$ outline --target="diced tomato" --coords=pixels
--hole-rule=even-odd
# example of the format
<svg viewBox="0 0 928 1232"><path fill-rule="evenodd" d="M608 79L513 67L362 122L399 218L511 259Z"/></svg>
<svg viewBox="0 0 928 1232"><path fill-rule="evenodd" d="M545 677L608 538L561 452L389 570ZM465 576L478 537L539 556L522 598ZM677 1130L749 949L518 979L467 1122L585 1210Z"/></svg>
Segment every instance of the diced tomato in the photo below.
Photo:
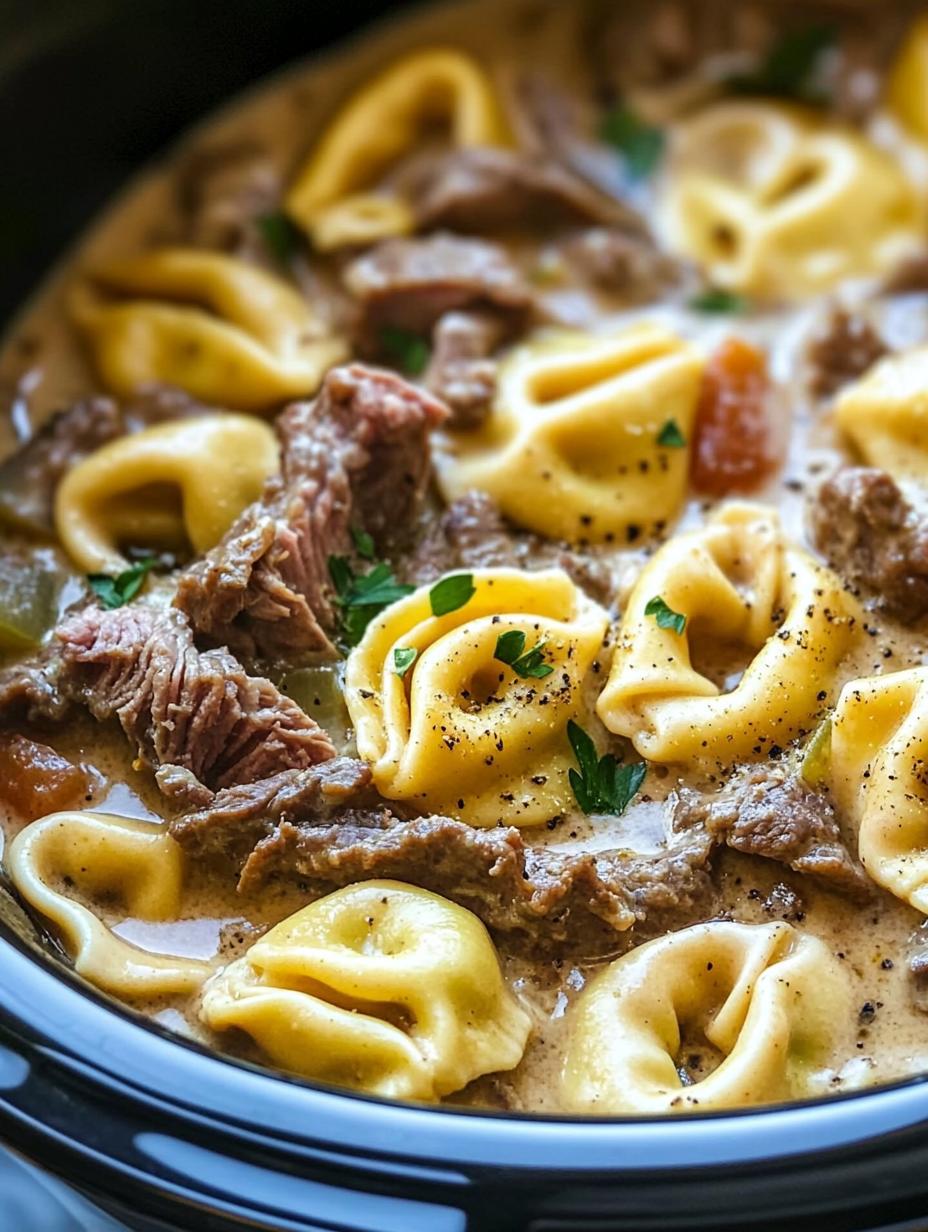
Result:
<svg viewBox="0 0 928 1232"><path fill-rule="evenodd" d="M87 794L89 785L86 773L48 746L33 741L17 733L0 733L0 799L23 817L30 821L47 814L79 805Z"/></svg>
<svg viewBox="0 0 928 1232"><path fill-rule="evenodd" d="M724 341L710 358L706 368L700 404L697 411L691 457L691 478L695 489L716 496L753 488L770 472L775 463L768 412L769 385L764 354L740 338L730 337Z"/></svg>

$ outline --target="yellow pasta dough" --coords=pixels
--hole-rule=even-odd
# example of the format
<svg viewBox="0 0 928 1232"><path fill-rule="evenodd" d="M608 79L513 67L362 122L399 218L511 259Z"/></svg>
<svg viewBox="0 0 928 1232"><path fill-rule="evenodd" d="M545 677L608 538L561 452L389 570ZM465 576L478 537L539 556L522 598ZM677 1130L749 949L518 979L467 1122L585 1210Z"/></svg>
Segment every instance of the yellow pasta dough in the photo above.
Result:
<svg viewBox="0 0 928 1232"><path fill-rule="evenodd" d="M668 244L705 267L715 284L758 296L785 299L827 291L844 278L885 273L904 255L917 249L924 238L924 212L917 193L898 161L851 128L823 121L812 111L770 102L736 101L715 104L677 128L662 200L662 223Z"/></svg>
<svg viewBox="0 0 928 1232"><path fill-rule="evenodd" d="M372 189L398 159L413 150L423 131L437 122L447 123L451 143L459 147L509 145L510 135L493 86L483 69L467 55L450 49L430 49L405 56L353 95L334 118L289 191L286 201L288 213L308 233L317 248L325 250L347 245L371 243L383 237L411 232L415 223L410 205L388 189L380 193Z"/></svg>
<svg viewBox="0 0 928 1232"><path fill-rule="evenodd" d="M214 413L162 424L106 444L70 469L58 487L55 500L55 528L69 555L84 572L116 573L129 566L120 549L120 542L168 548L189 544L200 555L216 544L244 508L259 497L267 478L279 469L279 450L274 432L267 424L252 417L229 413Z"/></svg>
<svg viewBox="0 0 928 1232"><path fill-rule="evenodd" d="M345 340L332 336L294 287L247 262L221 253L169 247L111 263L93 271L90 282L77 287L70 302L71 317L86 339L103 383L117 396L128 397L148 383L176 385L206 403L248 411L271 410L286 399L313 394L327 369L347 355Z"/></svg>
<svg viewBox="0 0 928 1232"><path fill-rule="evenodd" d="M842 433L850 440L865 462L883 469L898 478L928 479L928 347L920 346L878 361L865 375L842 392L835 405L835 419Z"/></svg>
<svg viewBox="0 0 928 1232"><path fill-rule="evenodd" d="M928 915L928 791L925 772L928 765L928 668L915 668L883 676L851 681L841 692L831 726L830 784L843 814L857 827L859 856L866 870L879 885Z"/></svg>
<svg viewBox="0 0 928 1232"><path fill-rule="evenodd" d="M903 124L920 140L928 142L928 15L923 15L914 22L889 73L886 86L886 101L889 108Z"/></svg>
<svg viewBox="0 0 928 1232"><path fill-rule="evenodd" d="M434 616L427 586L392 605L370 623L363 639L348 658L345 697L355 728L359 755L371 764L376 785L383 795L464 820L475 826L539 824L574 805L568 775L572 760L566 734L567 721L586 712L585 688L607 628L607 615L559 570L527 573L512 569L474 571L472 598L448 614ZM522 633L526 651L541 644L544 661L554 669L544 677L520 677L512 667L494 657L501 635ZM416 651L415 659L401 677L396 670L397 650Z"/></svg>
<svg viewBox="0 0 928 1232"><path fill-rule="evenodd" d="M117 896L130 916L149 921L175 920L179 912L183 872L182 853L163 825L89 812L65 812L49 815L25 827L13 840L8 854L8 870L15 887L26 902L53 924L80 975L107 992L135 1000L194 992L211 971L209 964L194 959L145 952L112 933L89 909L57 888L60 883L72 884L83 896Z"/></svg>
<svg viewBox="0 0 928 1232"><path fill-rule="evenodd" d="M613 963L587 987L571 1012L570 1039L562 1076L562 1098L571 1112L606 1114L702 1111L792 1099L824 1092L828 1081L824 1068L838 1060L837 1050L852 1012L850 983L840 963L820 940L781 922L759 925L713 922L683 929L636 948ZM719 1054L719 1064L704 1079L685 1087L677 1069L685 1038L704 1040Z"/></svg>
<svg viewBox="0 0 928 1232"><path fill-rule="evenodd" d="M513 1068L521 1060L530 1030L530 1019L504 981L494 947L483 925L472 913L426 890L390 881L373 881L343 888L291 915L210 982L203 995L201 1017L215 1031L234 1027L248 1032L278 1066L312 1078L389 1097L433 1100L459 1089L483 1073Z"/></svg>
<svg viewBox="0 0 928 1232"><path fill-rule="evenodd" d="M676 516L685 494L690 448L661 445L661 431L674 424L688 443L699 399L704 361L696 348L658 325L638 325L613 336L555 335L517 349L503 365L491 415L479 430L446 435L437 457L439 482L446 499L453 500L475 488L490 493L507 516L516 523L552 537L597 542L621 542Z"/></svg>
<svg viewBox="0 0 928 1232"><path fill-rule="evenodd" d="M835 669L849 648L862 618L857 605L836 576L784 536L775 510L758 505L733 501L719 510L702 529L675 537L660 549L642 572L627 603L608 682L596 705L601 719L612 732L629 737L640 754L653 761L711 764L766 757L771 749L811 730L832 695ZM693 655L718 645L755 652L739 681L726 692L693 665ZM656 614L645 611L650 601L658 598L687 621L683 633L659 624Z"/></svg>

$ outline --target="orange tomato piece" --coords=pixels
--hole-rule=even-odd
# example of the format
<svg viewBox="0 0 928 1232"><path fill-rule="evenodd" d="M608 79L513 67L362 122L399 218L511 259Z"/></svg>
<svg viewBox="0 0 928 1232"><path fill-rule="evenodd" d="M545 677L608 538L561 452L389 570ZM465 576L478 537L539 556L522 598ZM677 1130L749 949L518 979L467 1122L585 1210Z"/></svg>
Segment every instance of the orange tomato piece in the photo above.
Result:
<svg viewBox="0 0 928 1232"><path fill-rule="evenodd" d="M716 496L755 487L771 470L775 464L768 413L769 384L765 356L755 347L735 336L724 341L710 358L705 371L701 398L695 421L691 458L691 481L696 490Z"/></svg>
<svg viewBox="0 0 928 1232"><path fill-rule="evenodd" d="M89 789L89 782L86 773L48 746L31 740L17 733L0 733L0 800L28 821L81 804Z"/></svg>

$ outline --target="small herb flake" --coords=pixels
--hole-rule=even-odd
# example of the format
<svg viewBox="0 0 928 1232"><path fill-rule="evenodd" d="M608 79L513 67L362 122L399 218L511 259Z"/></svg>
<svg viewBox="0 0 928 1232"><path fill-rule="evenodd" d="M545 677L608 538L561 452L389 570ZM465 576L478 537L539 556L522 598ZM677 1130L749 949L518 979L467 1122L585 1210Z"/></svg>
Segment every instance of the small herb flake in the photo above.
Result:
<svg viewBox="0 0 928 1232"><path fill-rule="evenodd" d="M335 601L341 610L341 634L344 645L350 647L358 644L371 620L387 607L410 593L414 588L409 585L398 583L388 565L382 562L375 565L367 574L357 575L346 557L332 556L328 560L329 572L336 592Z"/></svg>
<svg viewBox="0 0 928 1232"><path fill-rule="evenodd" d="M464 606L476 592L473 582L473 574L467 573L451 575L443 578L430 589L429 595L432 614L437 617L448 614Z"/></svg>
<svg viewBox="0 0 928 1232"><path fill-rule="evenodd" d="M834 46L837 36L835 27L828 25L813 25L787 33L775 43L754 72L729 78L725 84L735 93L745 95L756 95L797 100L820 105L826 101L816 83L822 56Z"/></svg>
<svg viewBox="0 0 928 1232"><path fill-rule="evenodd" d="M551 674L554 670L552 665L544 661L543 649L546 643L544 639L540 640L532 649L525 651L526 636L521 630L509 630L499 636L493 658L512 667L513 671L520 677L542 679Z"/></svg>
<svg viewBox="0 0 928 1232"><path fill-rule="evenodd" d="M388 359L408 375L413 376L421 375L427 366L430 358L430 346L424 338L413 332L394 326L384 326L380 332L380 341L383 350Z"/></svg>
<svg viewBox="0 0 928 1232"><path fill-rule="evenodd" d="M745 312L749 306L746 298L733 292L720 288L709 288L692 297L688 302L688 306L691 310L707 314L736 314Z"/></svg>
<svg viewBox="0 0 928 1232"><path fill-rule="evenodd" d="M654 616L659 627L665 629L672 629L679 635L683 633L686 627L687 621L686 615L676 612L668 606L662 597L654 596L647 603L645 609L645 616Z"/></svg>
<svg viewBox="0 0 928 1232"><path fill-rule="evenodd" d="M682 448L686 446L687 442L683 433L675 419L669 419L662 427L657 438L658 446L665 448Z"/></svg>
<svg viewBox="0 0 928 1232"><path fill-rule="evenodd" d="M570 769L569 778L577 803L585 814L606 814L618 816L624 812L644 782L647 768L644 762L621 765L611 753L599 756L592 738L575 721L570 720L567 727L568 737L580 770Z"/></svg>
<svg viewBox="0 0 928 1232"><path fill-rule="evenodd" d="M600 134L602 140L616 149L622 158L627 173L632 180L646 179L656 168L663 154L665 138L662 130L647 123L626 104L619 104L606 113L601 123Z"/></svg>
<svg viewBox="0 0 928 1232"><path fill-rule="evenodd" d="M375 547L373 539L371 535L362 529L355 527L351 527L351 534L355 549L360 557L371 562L375 555Z"/></svg>
<svg viewBox="0 0 928 1232"><path fill-rule="evenodd" d="M273 212L258 217L256 221L263 243L276 262L282 266L287 267L291 265L300 243L300 233L288 217L283 212Z"/></svg>
<svg viewBox="0 0 928 1232"><path fill-rule="evenodd" d="M402 647L396 647L393 653L394 670L395 674L402 678L413 664L418 656L418 650L414 648Z"/></svg>
<svg viewBox="0 0 928 1232"><path fill-rule="evenodd" d="M115 576L96 573L87 576L88 583L106 609L116 609L130 602L141 590L147 575L159 562L154 556L139 561Z"/></svg>

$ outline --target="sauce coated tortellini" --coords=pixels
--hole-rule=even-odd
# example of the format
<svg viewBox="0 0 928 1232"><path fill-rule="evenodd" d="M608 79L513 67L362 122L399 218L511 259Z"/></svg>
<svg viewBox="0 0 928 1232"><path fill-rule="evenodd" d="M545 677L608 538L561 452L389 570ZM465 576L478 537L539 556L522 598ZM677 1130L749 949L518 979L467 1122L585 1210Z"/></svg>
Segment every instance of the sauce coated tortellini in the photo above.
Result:
<svg viewBox="0 0 928 1232"><path fill-rule="evenodd" d="M835 416L838 426L868 464L882 468L897 478L928 479L928 347L922 346L881 360L871 368L865 376L844 390L835 404Z"/></svg>
<svg viewBox="0 0 928 1232"><path fill-rule="evenodd" d="M85 572L117 573L129 565L118 546L123 543L173 549L189 544L197 554L205 552L220 540L240 512L260 495L266 479L279 469L279 451L275 434L267 424L252 417L229 413L214 413L158 425L108 443L71 468L59 486L55 501L55 523L59 538L73 560Z"/></svg>
<svg viewBox="0 0 928 1232"><path fill-rule="evenodd" d="M860 860L874 881L910 905L928 915L928 787L925 780L928 763L928 668L916 668L883 676L852 681L843 688L831 724L830 775L831 786L844 814L857 825Z"/></svg>
<svg viewBox="0 0 928 1232"><path fill-rule="evenodd" d="M844 278L885 273L903 256L919 247L925 222L916 190L897 161L849 127L822 123L813 113L775 103L741 101L716 104L678 127L661 210L666 238L674 248L702 264L716 284L765 298L788 299L829 290Z"/></svg>
<svg viewBox="0 0 928 1232"><path fill-rule="evenodd" d="M54 926L80 975L107 992L135 1000L195 992L212 970L208 964L191 958L145 952L111 932L89 908L69 897L60 887L71 884L84 896L118 898L130 916L147 921L172 921L179 916L183 875L182 853L163 825L89 812L63 812L44 817L23 829L12 842L8 858L9 875L23 899Z"/></svg>
<svg viewBox="0 0 928 1232"><path fill-rule="evenodd" d="M449 434L438 460L440 487L450 501L475 488L489 493L513 522L552 537L597 542L621 542L675 516L685 494L689 449L678 440L688 441L699 398L704 362L696 348L658 325L640 325L613 336L557 335L518 348L503 366L492 414L478 431ZM678 430L673 447L660 442L670 424Z"/></svg>
<svg viewBox="0 0 928 1232"><path fill-rule="evenodd" d="M460 147L509 145L510 134L491 81L482 68L467 55L447 48L413 52L360 89L335 117L290 190L286 202L289 214L307 231L317 249L326 250L346 245L367 244L388 236L409 233L415 227L411 206L395 191L373 189L399 158L413 151L421 134L438 121L446 123L452 144Z"/></svg>
<svg viewBox="0 0 928 1232"><path fill-rule="evenodd" d="M571 1012L570 1039L562 1077L562 1095L566 1108L581 1113L662 1113L717 1109L799 1098L824 1091L827 1080L824 1068L835 1061L845 1024L851 1017L851 989L843 967L820 940L781 922L760 925L714 922L688 928L633 949L591 982ZM685 1039L704 1041L717 1064L702 1080L684 1086L678 1067Z"/></svg>
<svg viewBox="0 0 928 1232"><path fill-rule="evenodd" d="M288 917L210 982L203 994L201 1017L214 1031L235 1027L247 1032L279 1067L316 1079L389 1097L433 1100L457 1090L485 1072L511 1069L521 1060L530 1030L530 1019L503 979L495 949L483 925L472 913L428 891L395 882L373 881L341 889Z"/></svg>
<svg viewBox="0 0 928 1232"><path fill-rule="evenodd" d="M608 616L559 570L529 573L497 568L459 577L472 577L473 594L463 606L435 616L429 587L422 587L375 618L346 664L346 699L355 728L359 755L371 764L376 785L386 798L406 800L479 826L539 824L571 807L573 797L567 774L572 763L566 732L568 721L584 715L587 680L606 633ZM524 676L500 658L500 637L518 640L527 653L540 647L543 671ZM397 669L414 653L414 659L400 675Z"/></svg>
<svg viewBox="0 0 928 1232"><path fill-rule="evenodd" d="M861 613L836 576L784 536L775 510L735 501L719 510L703 528L665 543L642 572L628 601L609 678L596 706L601 719L612 732L629 737L640 754L658 762L724 763L767 756L771 749L811 729L832 691L835 668L851 645ZM693 665L694 656L721 656L745 650L755 653L735 686L726 691ZM657 598L686 620L684 631L662 625L647 606Z"/></svg>
<svg viewBox="0 0 928 1232"><path fill-rule="evenodd" d="M886 101L890 109L910 132L924 142L928 142L928 15L924 15L914 22L898 54L887 81Z"/></svg>
<svg viewBox="0 0 928 1232"><path fill-rule="evenodd" d="M94 271L90 283L78 287L71 299L71 317L87 340L103 383L115 395L127 398L148 383L176 385L206 403L251 411L269 410L285 400L314 393L327 369L347 355L344 340L331 336L303 298L293 287L249 263L220 253L171 247L114 262Z"/></svg>

